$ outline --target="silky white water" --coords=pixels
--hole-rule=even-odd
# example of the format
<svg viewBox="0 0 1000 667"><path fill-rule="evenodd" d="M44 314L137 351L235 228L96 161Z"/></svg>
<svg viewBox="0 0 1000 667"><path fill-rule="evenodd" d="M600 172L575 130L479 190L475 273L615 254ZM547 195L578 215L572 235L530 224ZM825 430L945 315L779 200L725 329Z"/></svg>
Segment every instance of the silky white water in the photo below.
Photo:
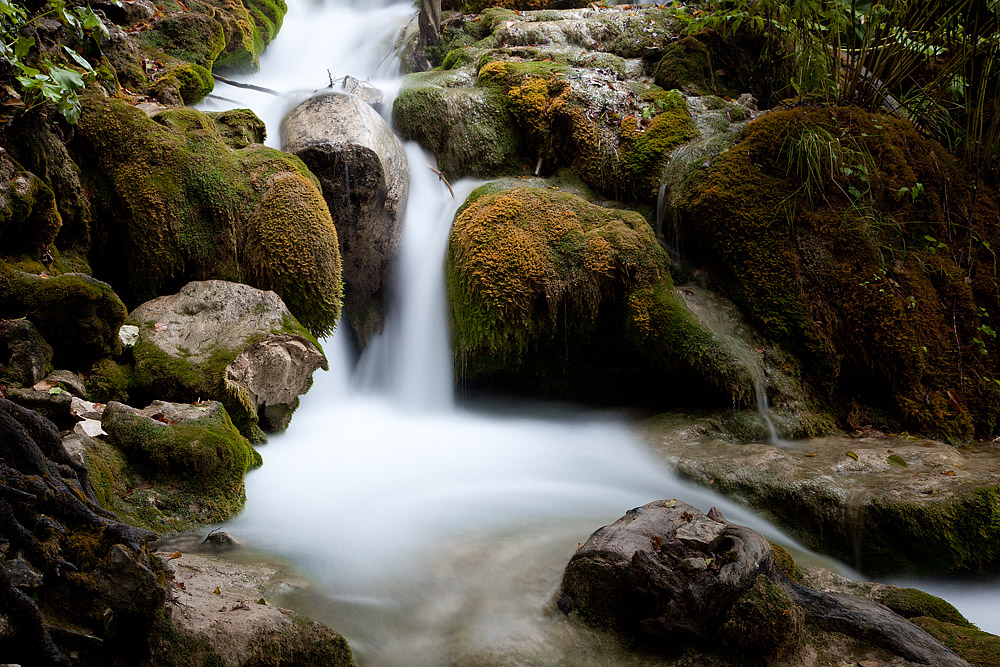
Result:
<svg viewBox="0 0 1000 667"><path fill-rule="evenodd" d="M332 370L319 374L288 429L261 449L265 465L248 476L245 511L226 525L226 530L249 545L288 559L316 583L284 600L345 634L362 665L441 665L502 656L521 663L533 660L571 664L634 664L637 660L591 632L574 627L547 605L568 559L589 533L639 505L662 498L680 498L705 510L718 505L728 518L789 545L791 541L761 519L708 491L679 482L616 415L528 404L485 412L455 406L442 267L451 220L475 183L457 182L455 200L428 168L434 158L411 144L407 147L411 181L394 295L384 331L355 361L338 335L324 342ZM391 49L400 29L415 14L412 3L291 0L282 31L261 59L261 72L241 79L284 92L281 98L220 85L215 93L234 101L209 100L208 107L250 106L268 123L270 145L279 146L279 120L290 107L328 84L328 68L335 79L346 74L371 82L387 93L387 109L400 81Z"/></svg>

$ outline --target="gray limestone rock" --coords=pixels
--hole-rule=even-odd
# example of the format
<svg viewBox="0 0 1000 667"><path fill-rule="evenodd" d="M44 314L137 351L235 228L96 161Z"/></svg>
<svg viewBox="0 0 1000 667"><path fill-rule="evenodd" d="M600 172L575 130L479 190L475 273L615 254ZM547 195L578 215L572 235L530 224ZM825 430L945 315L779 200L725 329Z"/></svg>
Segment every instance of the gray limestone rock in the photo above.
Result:
<svg viewBox="0 0 1000 667"><path fill-rule="evenodd" d="M403 146L384 120L369 105L352 95L330 92L312 97L292 109L282 122L282 149L299 157L320 180L324 196L336 225L341 249L345 287L345 307L349 322L360 339L364 342L381 328L385 280L399 247L401 218L405 210L409 186L408 164Z"/></svg>

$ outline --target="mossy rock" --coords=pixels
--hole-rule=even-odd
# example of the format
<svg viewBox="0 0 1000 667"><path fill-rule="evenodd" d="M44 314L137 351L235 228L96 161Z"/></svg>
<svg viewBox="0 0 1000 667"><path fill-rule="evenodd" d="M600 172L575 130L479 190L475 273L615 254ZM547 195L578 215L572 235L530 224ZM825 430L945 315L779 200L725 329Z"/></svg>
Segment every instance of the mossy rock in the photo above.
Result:
<svg viewBox="0 0 1000 667"><path fill-rule="evenodd" d="M93 204L100 220L91 255L94 272L120 288L124 300L133 307L156 296L172 293L191 280L224 279L276 291L302 325L317 335L331 333L340 315L342 284L337 234L325 202L313 176L299 159L253 142L240 150L231 148L233 124L243 136L237 143L258 136L247 111L238 123L234 112L213 118L192 109L171 109L152 118L121 100L91 97L87 99L73 148L93 180ZM219 135L219 122L226 126L225 137Z"/></svg>
<svg viewBox="0 0 1000 667"><path fill-rule="evenodd" d="M794 652L802 642L805 625L805 614L784 591L772 582L767 576L760 574L728 611L719 632L724 645L740 657L740 662L746 664L773 664L774 660Z"/></svg>
<svg viewBox="0 0 1000 667"><path fill-rule="evenodd" d="M84 274L65 274L54 277L45 277L12 269L5 262L0 262L0 318L13 318L28 317L55 351L54 362L60 367L72 369L84 369L97 359L120 354L121 345L117 333L126 316L125 306L109 285Z"/></svg>
<svg viewBox="0 0 1000 667"><path fill-rule="evenodd" d="M909 620L923 629L954 651L961 657L975 667L1000 667L1000 637L966 625L959 625L946 622L930 616L912 618Z"/></svg>
<svg viewBox="0 0 1000 667"><path fill-rule="evenodd" d="M938 597L914 588L901 588L893 586L880 593L880 602L905 618L930 617L942 622L968 628L975 628L953 605Z"/></svg>
<svg viewBox="0 0 1000 667"><path fill-rule="evenodd" d="M707 47L695 37L687 36L672 44L666 48L654 72L654 79L657 85L667 90L674 89L681 89L697 95L703 95L714 90L710 53Z"/></svg>
<svg viewBox="0 0 1000 667"><path fill-rule="evenodd" d="M179 63L169 64L150 86L150 93L166 104L195 104L200 101L214 89L214 80L209 70L199 64Z"/></svg>
<svg viewBox="0 0 1000 667"><path fill-rule="evenodd" d="M239 511L245 501L244 476L249 469L260 465L261 459L250 444L235 427L221 404L209 401L201 404L184 406L156 401L143 411L113 402L107 405L101 422L108 435L108 445L92 447L88 467L97 471L95 489L99 497L111 502L109 508L120 513L132 522L156 530L177 530L201 524L223 521Z"/></svg>
<svg viewBox="0 0 1000 667"><path fill-rule="evenodd" d="M528 11L550 9L565 9L586 7L590 3L586 0L467 0L461 5L466 13L478 13L490 8L500 8L512 10ZM454 5L459 3L450 3Z"/></svg>
<svg viewBox="0 0 1000 667"><path fill-rule="evenodd" d="M140 32L139 36L148 44L178 59L210 70L216 59L226 46L226 38L221 24L214 18L199 12L182 12L159 19L153 25L151 30Z"/></svg>
<svg viewBox="0 0 1000 667"><path fill-rule="evenodd" d="M220 112L209 112L205 114L215 121L216 131L226 144L231 148L239 150L254 144L262 144L266 138L266 124L249 109L234 109Z"/></svg>
<svg viewBox="0 0 1000 667"><path fill-rule="evenodd" d="M983 185L974 193L964 186L974 180L943 147L922 137L908 122L851 108L798 108L772 112L750 123L736 146L707 161L671 192L669 202L687 251L714 267L728 292L764 335L798 355L814 382L841 407L843 420L860 411L876 416L881 409L905 429L933 434L955 443L994 436L999 425L1000 387L984 378L1000 377L1000 353L989 317L1000 310L1000 289L991 249L1000 241L997 194ZM803 165L818 161L821 177L806 177Z"/></svg>
<svg viewBox="0 0 1000 667"><path fill-rule="evenodd" d="M631 393L673 369L692 379L691 394L701 391L731 400L730 387L741 370L731 356L674 297L667 271L668 258L655 240L648 224L636 213L599 207L573 195L554 190L523 187L498 191L487 185L473 192L457 215L449 244L446 268L458 368L467 380L535 385L547 394L606 400L622 391ZM611 368L624 379L621 386L607 378ZM652 393L660 400L664 391L660 387Z"/></svg>
<svg viewBox="0 0 1000 667"><path fill-rule="evenodd" d="M115 401L124 403L128 401L128 392L131 382L131 372L110 358L104 358L95 362L86 376L86 385L88 392L88 400L104 404Z"/></svg>
<svg viewBox="0 0 1000 667"><path fill-rule="evenodd" d="M5 256L25 252L38 256L42 247L53 243L62 225L62 219L56 204L56 198L48 184L13 160L5 150L0 155L0 246Z"/></svg>
<svg viewBox="0 0 1000 667"><path fill-rule="evenodd" d="M409 75L393 106L393 125L403 139L418 141L422 147L436 154L439 167L451 178L466 176L491 176L518 171L521 167L515 123L502 95L492 88L446 87L423 82L427 76Z"/></svg>

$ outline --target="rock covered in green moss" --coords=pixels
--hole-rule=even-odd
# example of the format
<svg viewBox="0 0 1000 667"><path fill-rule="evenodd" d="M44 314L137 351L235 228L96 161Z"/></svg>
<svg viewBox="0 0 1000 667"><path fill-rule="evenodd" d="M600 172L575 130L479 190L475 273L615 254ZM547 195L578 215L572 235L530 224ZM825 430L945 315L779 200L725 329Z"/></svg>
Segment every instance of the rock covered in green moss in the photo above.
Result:
<svg viewBox="0 0 1000 667"><path fill-rule="evenodd" d="M894 586L889 586L878 595L880 602L905 618L930 617L942 622L968 628L975 628L953 605L938 597L914 588L902 588Z"/></svg>
<svg viewBox="0 0 1000 667"><path fill-rule="evenodd" d="M863 438L830 437L809 439L788 452L768 444L732 443L705 437L705 432L688 423L678 426L663 422L647 423L648 440L663 454L668 464L685 478L735 498L766 515L808 547L846 561L859 570L876 574L915 572L930 574L985 571L1000 562L1000 488L994 471L998 445L984 444L959 450L945 443L905 437Z"/></svg>
<svg viewBox="0 0 1000 667"><path fill-rule="evenodd" d="M651 228L639 214L595 206L574 195L545 188L498 189L488 185L475 190L457 216L449 242L446 274L450 298L455 350L460 371L468 380L527 383L554 395L606 399L631 385L631 393L674 372L691 380L687 393L701 391L730 401L732 386L745 386L745 371L675 297L667 270L667 255L654 240ZM608 372L612 368L622 380L620 387ZM657 388L654 401L661 399L665 390Z"/></svg>
<svg viewBox="0 0 1000 667"><path fill-rule="evenodd" d="M140 337L133 350L135 365L129 393L147 400L157 396L180 401L211 399L222 401L242 432L256 440L260 439L260 428L273 432L285 430L298 403L298 396L305 393L312 384L312 374L319 367L327 368L326 360L315 339L295 320L279 297L273 292L260 290L241 284L218 281L203 281L188 284L176 295L161 297L141 305L130 314L128 322L139 327Z"/></svg>
<svg viewBox="0 0 1000 667"><path fill-rule="evenodd" d="M192 109L171 109L152 118L121 100L90 97L86 103L73 147L82 164L86 164L99 224L91 254L95 273L117 286L127 303L133 305L178 289L190 280L215 278L243 282L278 292L296 318L314 334L331 333L340 315L342 284L337 232L319 188L306 167L297 158L255 143L235 151L218 132L217 120Z"/></svg>
<svg viewBox="0 0 1000 667"><path fill-rule="evenodd" d="M980 630L978 628L946 622L929 616L911 618L910 620L957 653L970 664L976 667L1000 667L1000 637Z"/></svg>
<svg viewBox="0 0 1000 667"><path fill-rule="evenodd" d="M117 333L126 316L125 306L109 285L84 274L64 274L53 278L21 272L0 261L0 317L13 318L26 317L35 325L54 350L56 363L62 367L76 369L88 367L94 360L119 354L121 346Z"/></svg>
<svg viewBox="0 0 1000 667"><path fill-rule="evenodd" d="M991 247L1000 242L995 191L985 187L956 194L955 184L972 179L942 147L921 137L909 123L852 108L802 108L772 112L750 123L739 143L690 172L668 196L686 249L708 260L722 278L729 293L762 332L798 355L817 383L842 406L842 418L850 427L864 424L934 433L955 442L996 434L1000 389L990 378L1000 375L1000 355L990 318L1000 309ZM820 165L810 177L809 165Z"/></svg>
<svg viewBox="0 0 1000 667"><path fill-rule="evenodd" d="M37 255L42 247L53 243L60 229L62 222L52 189L39 177L23 168L11 158L7 151L0 148L0 246L6 256L22 252Z"/></svg>
<svg viewBox="0 0 1000 667"><path fill-rule="evenodd" d="M209 401L197 404L178 404L156 401L142 411L116 402L108 403L100 422L107 433L107 442L85 441L87 463L98 497L131 522L157 530L179 530L196 525L226 520L240 510L245 502L244 475L250 469L261 464L260 456L234 426L221 403Z"/></svg>
<svg viewBox="0 0 1000 667"><path fill-rule="evenodd" d="M473 87L468 77L456 77L448 73L427 72L408 76L393 105L393 125L403 138L416 141L436 155L439 168L450 178L465 176L492 176L519 171L521 166L515 121L501 94L493 88Z"/></svg>
<svg viewBox="0 0 1000 667"><path fill-rule="evenodd" d="M397 253L401 236L401 219L405 210L409 189L409 169L403 145L380 115L354 95L339 93L324 93L309 98L289 111L281 123L282 149L300 158L319 179L325 200L338 225L345 287L345 306L349 321L359 340L365 342L381 329L388 273Z"/></svg>
<svg viewBox="0 0 1000 667"><path fill-rule="evenodd" d="M46 376L54 353L52 348L44 339L33 324L28 320L0 320L0 380L6 383L30 387Z"/></svg>

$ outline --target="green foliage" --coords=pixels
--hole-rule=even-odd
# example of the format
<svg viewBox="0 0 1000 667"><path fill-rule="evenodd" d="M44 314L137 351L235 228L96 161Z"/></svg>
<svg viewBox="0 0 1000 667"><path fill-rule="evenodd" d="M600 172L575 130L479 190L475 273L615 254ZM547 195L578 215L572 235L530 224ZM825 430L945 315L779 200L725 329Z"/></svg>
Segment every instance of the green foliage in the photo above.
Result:
<svg viewBox="0 0 1000 667"><path fill-rule="evenodd" d="M910 121L952 149L964 153L968 165L996 170L1000 139L1000 114L998 108L1000 85L1000 4L975 0L736 0L712 5L707 11L692 11L675 1L674 13L694 34L709 28L729 39L747 33L770 36L762 60L784 60L791 65L792 75L787 85L799 96L816 95L834 104L855 104L872 111L882 108Z"/></svg>
<svg viewBox="0 0 1000 667"><path fill-rule="evenodd" d="M23 34L24 30L43 18L51 17L58 20L82 42L89 37L99 50L99 38L109 36L106 26L88 5L74 6L63 0L47 0L37 12L31 12L21 3L14 0L0 0L0 55L10 63L16 72L10 84L19 90L26 112L48 102L54 104L58 112L72 125L80 119L81 107L78 93L84 88L87 80L96 78L95 72L88 60L66 45L61 48L71 64L82 69L83 73L55 61L50 56L40 54L34 37Z"/></svg>

